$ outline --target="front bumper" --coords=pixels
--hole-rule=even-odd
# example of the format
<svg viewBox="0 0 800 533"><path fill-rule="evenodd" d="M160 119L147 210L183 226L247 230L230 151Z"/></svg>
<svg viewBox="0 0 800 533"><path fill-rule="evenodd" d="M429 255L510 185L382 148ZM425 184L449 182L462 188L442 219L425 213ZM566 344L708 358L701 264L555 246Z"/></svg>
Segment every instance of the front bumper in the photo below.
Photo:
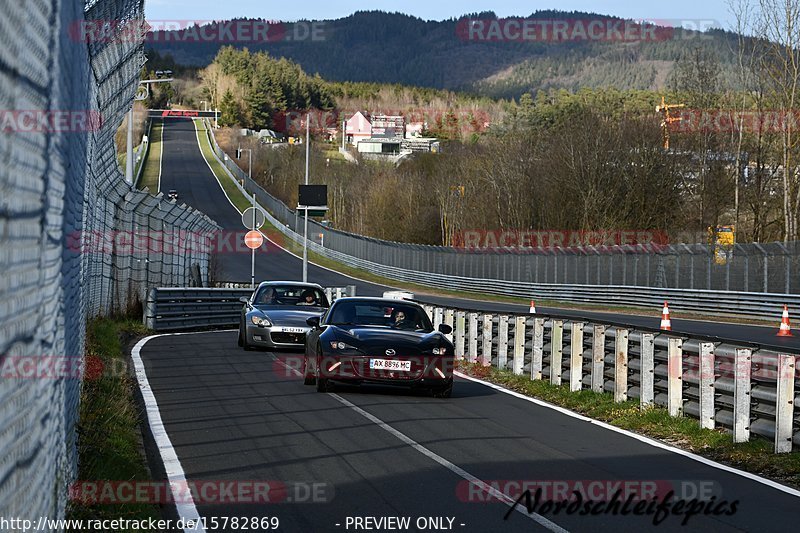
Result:
<svg viewBox="0 0 800 533"><path fill-rule="evenodd" d="M251 323L246 326L247 343L253 346L268 348L303 348L305 345L305 339L310 327L291 327L276 325L269 327L265 327L257 326Z"/></svg>
<svg viewBox="0 0 800 533"><path fill-rule="evenodd" d="M453 381L453 358L438 356L428 356L410 357L404 360L411 360L411 367L409 371L383 369L379 370L371 369L369 363L371 357L363 356L350 357L344 356L327 356L320 361L319 375L332 381L357 385L362 384L370 384L407 387L414 388L442 388Z"/></svg>

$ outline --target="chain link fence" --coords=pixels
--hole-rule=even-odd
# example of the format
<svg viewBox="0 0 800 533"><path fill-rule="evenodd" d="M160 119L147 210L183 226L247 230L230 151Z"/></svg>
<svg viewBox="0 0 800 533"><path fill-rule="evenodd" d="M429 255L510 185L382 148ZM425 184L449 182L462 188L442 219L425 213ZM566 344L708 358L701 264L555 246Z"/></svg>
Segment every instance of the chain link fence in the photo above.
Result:
<svg viewBox="0 0 800 533"><path fill-rule="evenodd" d="M77 473L76 431L87 319L129 308L145 297L148 286L199 285L208 281L201 276L208 268L208 248L164 246L164 241L188 233L210 237L219 227L200 213L136 190L126 183L118 165L114 140L117 127L131 105L144 59L142 43L129 37L91 40L81 33L84 21L113 21L123 33L127 22L144 20L143 0L29 0L0 2L0 266L0 448L0 517L61 517L67 505L67 487ZM44 361L56 366L39 366Z"/></svg>
<svg viewBox="0 0 800 533"><path fill-rule="evenodd" d="M308 239L329 249L362 260L400 269L466 278L503 280L541 284L629 286L680 289L800 294L800 243L737 244L731 247L713 246L702 244L597 246L541 248L496 248L489 250L470 250L450 247L409 244L382 240L336 230L309 219ZM211 135L215 152L235 177L250 191L255 190L258 201L289 229L299 234L303 232L302 213L298 214L257 184L232 160L226 156Z"/></svg>

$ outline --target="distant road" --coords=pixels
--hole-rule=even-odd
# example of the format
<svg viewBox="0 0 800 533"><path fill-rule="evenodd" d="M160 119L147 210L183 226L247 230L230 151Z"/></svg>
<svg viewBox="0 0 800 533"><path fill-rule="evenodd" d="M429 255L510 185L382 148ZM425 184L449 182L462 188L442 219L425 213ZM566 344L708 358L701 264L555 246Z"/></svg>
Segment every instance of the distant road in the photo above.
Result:
<svg viewBox="0 0 800 533"><path fill-rule="evenodd" d="M239 231L243 229L239 212L231 205L205 161L198 146L195 128L191 118L173 117L165 121L161 191L176 189L179 194L179 201L201 210L221 225L224 230ZM673 332L718 337L734 341L754 343L791 353L800 353L800 337L775 337L780 317L776 314L775 328L713 321L688 320L672 318ZM256 263L256 280L296 280L302 278L302 261L268 241L266 249L258 251ZM537 311L567 316L584 317L599 321L619 322L640 327L659 328L661 309L653 309L650 316L562 309L537 306ZM356 285L358 294L366 296L380 296L389 287L359 280L310 264L308 272L310 281L326 286ZM432 296L419 296L426 301L443 305L477 309L493 312L527 312L528 306L467 299ZM220 279L247 282L250 278L250 253L229 253L222 255L223 270ZM680 315L679 310L673 309L674 315Z"/></svg>

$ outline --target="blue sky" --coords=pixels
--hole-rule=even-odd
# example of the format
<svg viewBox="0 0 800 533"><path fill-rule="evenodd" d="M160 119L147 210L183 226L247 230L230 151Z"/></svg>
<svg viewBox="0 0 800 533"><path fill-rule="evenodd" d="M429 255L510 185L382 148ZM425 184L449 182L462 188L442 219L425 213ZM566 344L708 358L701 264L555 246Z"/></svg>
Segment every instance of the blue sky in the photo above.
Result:
<svg viewBox="0 0 800 533"><path fill-rule="evenodd" d="M427 19L439 20L462 15L469 12L494 11L501 16L524 16L541 9L552 9L585 11L618 16L626 18L650 20L654 19L718 21L724 27L729 27L732 18L729 13L727 0L673 0L657 2L645 2L633 0L607 0L602 2L586 0L532 1L508 0L475 1L441 0L366 1L362 0L316 0L294 1L280 0L145 0L147 18L153 20L187 20L226 19L236 17L256 17L274 20L290 21L300 19L320 19L341 18L358 10L377 9L388 11L399 11Z"/></svg>

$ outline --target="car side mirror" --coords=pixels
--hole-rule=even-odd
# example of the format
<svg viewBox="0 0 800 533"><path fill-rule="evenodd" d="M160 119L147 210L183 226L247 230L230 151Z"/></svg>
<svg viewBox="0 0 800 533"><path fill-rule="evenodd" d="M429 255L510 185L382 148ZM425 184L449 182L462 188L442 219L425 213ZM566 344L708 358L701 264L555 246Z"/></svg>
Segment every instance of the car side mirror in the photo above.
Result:
<svg viewBox="0 0 800 533"><path fill-rule="evenodd" d="M312 317L307 318L306 322L310 327L314 328L318 328L320 324L320 317L316 316L312 316Z"/></svg>
<svg viewBox="0 0 800 533"><path fill-rule="evenodd" d="M453 328L449 325L445 324L440 324L438 328L438 331L446 335L451 333Z"/></svg>
<svg viewBox="0 0 800 533"><path fill-rule="evenodd" d="M239 300L239 302L246 305L249 304L249 299L246 297L240 297Z"/></svg>

